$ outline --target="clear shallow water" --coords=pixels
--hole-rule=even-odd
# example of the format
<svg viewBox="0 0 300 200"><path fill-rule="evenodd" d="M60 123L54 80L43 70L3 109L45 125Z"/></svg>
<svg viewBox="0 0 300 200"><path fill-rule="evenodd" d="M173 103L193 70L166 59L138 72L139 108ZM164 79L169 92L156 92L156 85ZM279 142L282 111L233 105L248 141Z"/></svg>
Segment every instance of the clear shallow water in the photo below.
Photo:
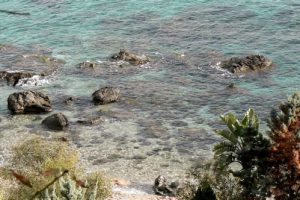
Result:
<svg viewBox="0 0 300 200"><path fill-rule="evenodd" d="M300 4L295 1L223 1L219 0L164 1L152 0L142 1L104 1L88 0L84 1L48 0L0 0L0 9L32 13L28 16L10 15L0 12L0 43L12 45L24 50L14 52L19 55L35 52L49 52L56 58L63 59L66 63L40 85L13 88L1 82L0 110L2 143L1 149L3 156L8 146L18 137L36 134L50 136L67 136L78 146L84 158L93 166L108 172L112 175L140 182L151 182L159 173L174 177L181 176L188 167L211 156L212 145L219 139L213 134L213 129L220 127L219 115L231 110L241 115L248 107L255 108L264 123L271 108L299 89L300 67L300 39ZM72 123L67 132L52 132L42 129L39 122L47 115L37 116L10 116L5 104L9 94L24 89L35 89L47 93L53 101L55 112L61 111L67 115ZM245 55L260 52L276 62L276 67L266 72L241 76L233 76L214 67L214 63L231 56ZM149 56L153 62L144 66L138 67L120 68L118 63L108 62L107 57L123 48ZM105 85L119 86L122 92L122 100L114 104L103 106L95 106L90 102L92 92ZM89 127L75 124L76 120L93 116L103 116L105 120L101 125ZM78 69L77 64L85 60L100 61L100 66L94 71ZM0 58L0 69L7 69L9 63L15 63L14 56L1 53ZM69 96L76 96L79 100L72 106L63 105L63 100ZM227 85L233 82L239 86L240 90L227 90Z"/></svg>

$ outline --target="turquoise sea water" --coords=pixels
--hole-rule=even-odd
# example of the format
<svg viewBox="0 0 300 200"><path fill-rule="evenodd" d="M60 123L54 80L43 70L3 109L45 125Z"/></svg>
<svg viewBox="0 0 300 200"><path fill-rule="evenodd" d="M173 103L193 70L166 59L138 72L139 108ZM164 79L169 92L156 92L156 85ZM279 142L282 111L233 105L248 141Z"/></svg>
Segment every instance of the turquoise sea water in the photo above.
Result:
<svg viewBox="0 0 300 200"><path fill-rule="evenodd" d="M8 148L16 138L33 134L49 136L66 136L78 146L85 160L96 168L107 171L112 175L138 181L152 181L157 175L162 174L173 177L181 176L188 167L211 156L211 147L218 139L213 133L213 129L220 127L219 115L229 111L241 114L249 107L256 109L264 125L271 108L299 89L300 65L300 2L291 0L243 0L239 1L221 0L175 0L171 1L155 0L138 1L134 0L112 1L94 0L0 0L0 10L6 10L31 13L28 15L14 15L0 12L0 43L15 46L23 50L15 54L27 52L51 52L52 56L67 62L51 76L39 82L37 86L28 85L13 87L1 83L0 108L1 153L4 160ZM72 123L67 132L51 132L43 129L40 124L41 119L36 116L11 116L7 109L6 101L9 94L24 89L34 89L47 93L53 101L55 112L61 111L67 115ZM234 56L240 56L255 53L263 54L273 60L276 66L269 71L241 76L232 75L215 67L217 61ZM120 68L118 63L108 62L109 56L120 49L126 49L151 57L151 63L140 67ZM91 94L97 89L107 85L120 87L123 96L120 102L105 106L94 106L91 102ZM76 120L91 116L102 116L107 120L99 126L88 127L75 124ZM103 65L93 71L78 69L77 64L86 60L97 61ZM14 61L10 54L2 53L0 57L0 69L7 69ZM81 100L71 106L65 106L62 101L69 96L74 96ZM238 85L239 90L230 90L226 88L231 83Z"/></svg>

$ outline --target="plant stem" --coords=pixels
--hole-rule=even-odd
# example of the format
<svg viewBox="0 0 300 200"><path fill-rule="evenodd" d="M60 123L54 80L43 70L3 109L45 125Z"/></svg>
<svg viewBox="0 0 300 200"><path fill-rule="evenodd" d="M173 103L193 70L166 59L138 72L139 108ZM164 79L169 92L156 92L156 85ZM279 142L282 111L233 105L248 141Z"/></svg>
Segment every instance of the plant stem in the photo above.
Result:
<svg viewBox="0 0 300 200"><path fill-rule="evenodd" d="M62 172L62 174L56 177L43 188L35 193L30 199L31 200L33 200L44 191L50 186L52 185L62 177L70 171L66 170Z"/></svg>

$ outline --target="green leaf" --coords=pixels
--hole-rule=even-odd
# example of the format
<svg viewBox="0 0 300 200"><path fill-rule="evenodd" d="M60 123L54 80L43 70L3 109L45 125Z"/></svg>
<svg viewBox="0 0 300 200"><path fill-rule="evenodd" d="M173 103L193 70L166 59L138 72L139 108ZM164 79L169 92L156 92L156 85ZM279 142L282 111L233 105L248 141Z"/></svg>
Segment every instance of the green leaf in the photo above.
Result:
<svg viewBox="0 0 300 200"><path fill-rule="evenodd" d="M223 121L231 131L231 132L235 132L236 128L236 125L240 124L239 123L235 115L231 113L227 113L226 115L222 115L220 116Z"/></svg>
<svg viewBox="0 0 300 200"><path fill-rule="evenodd" d="M223 154L227 152L234 152L235 150L235 146L232 144L226 141L223 141L215 145L213 149L214 153L216 156L219 155Z"/></svg>
<svg viewBox="0 0 300 200"><path fill-rule="evenodd" d="M234 144L236 144L238 140L238 139L235 134L234 134L228 130L224 129L225 130L220 130L216 131L216 133L229 141Z"/></svg>
<svg viewBox="0 0 300 200"><path fill-rule="evenodd" d="M248 125L249 121L249 115L246 113L244 116L244 117L241 122L242 126L245 127Z"/></svg>

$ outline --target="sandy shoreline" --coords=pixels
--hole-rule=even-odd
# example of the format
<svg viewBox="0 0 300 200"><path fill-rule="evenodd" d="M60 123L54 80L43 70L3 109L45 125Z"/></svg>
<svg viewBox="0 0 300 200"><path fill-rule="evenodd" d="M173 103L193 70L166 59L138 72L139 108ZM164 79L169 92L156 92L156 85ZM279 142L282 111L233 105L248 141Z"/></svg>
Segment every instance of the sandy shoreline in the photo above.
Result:
<svg viewBox="0 0 300 200"><path fill-rule="evenodd" d="M113 189L113 193L112 196L107 200L176 200L176 198L174 197L168 197L156 195L148 188L144 188L143 190L134 188L129 186L122 186L114 185L112 191Z"/></svg>
<svg viewBox="0 0 300 200"><path fill-rule="evenodd" d="M176 198L172 197L164 197L155 195L147 194L134 194L118 193L114 193L112 197L107 200L176 200Z"/></svg>

